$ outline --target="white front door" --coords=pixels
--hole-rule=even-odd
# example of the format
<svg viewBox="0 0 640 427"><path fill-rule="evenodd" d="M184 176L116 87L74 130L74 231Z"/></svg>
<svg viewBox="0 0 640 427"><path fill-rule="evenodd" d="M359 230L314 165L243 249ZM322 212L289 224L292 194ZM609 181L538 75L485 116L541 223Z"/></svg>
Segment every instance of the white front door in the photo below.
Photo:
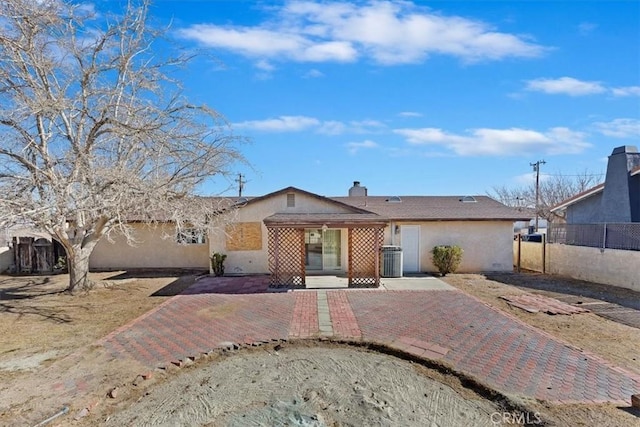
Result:
<svg viewBox="0 0 640 427"><path fill-rule="evenodd" d="M401 235L401 245L403 253L403 273L415 273L420 272L420 225L400 225Z"/></svg>

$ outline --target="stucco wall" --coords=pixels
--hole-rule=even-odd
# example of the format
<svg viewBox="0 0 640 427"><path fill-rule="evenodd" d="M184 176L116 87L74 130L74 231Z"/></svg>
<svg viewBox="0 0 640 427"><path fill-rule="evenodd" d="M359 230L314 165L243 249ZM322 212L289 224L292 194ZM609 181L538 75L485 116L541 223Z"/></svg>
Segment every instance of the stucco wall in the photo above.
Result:
<svg viewBox="0 0 640 427"><path fill-rule="evenodd" d="M210 252L221 252L227 255L225 262L225 274L264 274L269 272L268 259L268 248L267 229L262 220L276 213L345 213L350 212L348 208L326 202L320 199L300 193L295 193L295 207L287 207L287 195L283 193L279 195L255 202L239 209L235 214L234 221L240 223L260 222L262 231L262 242L261 249L247 250L230 250L227 246L227 236L223 233L216 233L210 242ZM347 229L341 231L342 250L341 259L342 271L346 269L347 255Z"/></svg>
<svg viewBox="0 0 640 427"><path fill-rule="evenodd" d="M640 276L638 268L640 264L640 252L634 251L607 249L602 252L597 248L555 244L549 244L547 248L547 273L562 275L584 280L626 288L640 291Z"/></svg>
<svg viewBox="0 0 640 427"><path fill-rule="evenodd" d="M637 271L640 264L640 252L623 250L607 249L603 251L597 248L557 244L546 244L546 273L560 275L597 283L606 284L640 291L640 276ZM521 251L521 268L542 272L542 243L522 242ZM517 242L514 242L514 265L517 259Z"/></svg>
<svg viewBox="0 0 640 427"><path fill-rule="evenodd" d="M464 251L461 265L456 272L512 271L513 267L512 261L513 257L512 247L513 233L513 223L506 221L435 221L426 223L408 222L399 222L398 225L420 225L420 270L424 272L438 272L431 260L431 249L437 245L456 245L461 247ZM401 244L401 239L396 234L393 244ZM392 243L389 239L389 234L385 232L385 243Z"/></svg>
<svg viewBox="0 0 640 427"><path fill-rule="evenodd" d="M109 270L139 268L186 268L209 269L209 243L183 245L176 242L175 238L162 239L163 232L171 236L175 235L174 226L166 225L161 229L153 229L140 225L134 225L136 232L136 238L138 242L136 246L129 246L123 236L116 236L111 244L105 237L97 244L90 258L90 268L94 270Z"/></svg>
<svg viewBox="0 0 640 427"><path fill-rule="evenodd" d="M8 247L0 247L0 273L7 271L14 263L13 254L13 250Z"/></svg>

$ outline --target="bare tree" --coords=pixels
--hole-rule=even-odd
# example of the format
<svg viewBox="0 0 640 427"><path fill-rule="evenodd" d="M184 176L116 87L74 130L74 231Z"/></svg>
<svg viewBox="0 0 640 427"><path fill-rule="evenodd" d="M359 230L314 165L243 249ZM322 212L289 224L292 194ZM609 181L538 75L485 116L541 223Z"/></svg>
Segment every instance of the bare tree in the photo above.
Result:
<svg viewBox="0 0 640 427"><path fill-rule="evenodd" d="M561 174L547 175L543 175L539 185L539 201L537 208L537 216L550 221L558 216L550 211L552 207L569 198L596 185L603 175L599 174L594 174L586 170L576 175L565 175ZM493 188L489 195L495 199L509 206L520 209L530 209L535 216L536 212L536 189L535 182L533 179L530 185L516 187L502 186Z"/></svg>
<svg viewBox="0 0 640 427"><path fill-rule="evenodd" d="M70 276L69 291L88 287L89 256L100 239L113 233L123 233L131 243L136 239L129 224L133 220L151 224L169 220L179 229L185 226L200 228L210 226L211 199L193 197L198 187L209 177L227 173L226 168L242 157L237 148L241 138L235 136L220 115L206 106L191 105L182 95L180 84L169 76L172 70L187 63L191 58L168 54L156 47L164 33L147 24L148 0L131 0L120 15L94 15L88 8L75 5L68 0L2 0L0 6L0 223L27 221L51 234L66 250Z"/></svg>

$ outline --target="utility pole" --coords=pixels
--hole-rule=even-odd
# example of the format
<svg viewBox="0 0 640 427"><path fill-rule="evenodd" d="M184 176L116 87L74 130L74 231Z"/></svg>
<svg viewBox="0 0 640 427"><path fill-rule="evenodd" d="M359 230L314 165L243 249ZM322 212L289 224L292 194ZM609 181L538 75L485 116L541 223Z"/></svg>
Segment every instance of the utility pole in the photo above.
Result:
<svg viewBox="0 0 640 427"><path fill-rule="evenodd" d="M238 184L239 193L239 197L242 197L242 193L244 185L246 181L243 180L243 176L240 172L238 175L238 178L235 180Z"/></svg>
<svg viewBox="0 0 640 427"><path fill-rule="evenodd" d="M535 231L538 232L539 226L539 188L540 166L542 164L547 164L543 159L529 165L533 167L533 171L536 172L536 198L535 209L536 213L535 220Z"/></svg>

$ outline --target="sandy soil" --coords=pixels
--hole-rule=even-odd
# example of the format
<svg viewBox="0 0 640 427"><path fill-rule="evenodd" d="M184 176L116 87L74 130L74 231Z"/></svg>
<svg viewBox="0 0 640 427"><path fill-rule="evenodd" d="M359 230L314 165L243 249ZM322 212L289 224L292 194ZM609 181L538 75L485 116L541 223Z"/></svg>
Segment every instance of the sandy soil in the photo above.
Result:
<svg viewBox="0 0 640 427"><path fill-rule="evenodd" d="M72 296L60 292L66 287L67 276L0 277L0 425L33 425L51 413L55 396L43 394L58 379L56 370L63 370L73 377L87 374L98 380L99 388L86 395L82 402L70 402L70 413L50 424L55 426L132 425L288 425L328 425L429 425L425 420L432 421L432 425L493 425L499 418L505 425L522 425L523 416L531 425L620 426L640 425L640 412L608 405L577 405L551 406L536 402L513 402L487 390L470 389L468 383L445 370L430 369L387 355L350 347L341 348L325 343L305 343L302 348L288 344L285 348L267 347L214 355L178 371L156 372L151 380L140 382L141 367L107 360L100 347L90 345L108 333L154 307L193 283L195 275L127 273L96 273L93 278L102 282L98 288L87 294ZM527 292L551 295L567 284L563 279L537 275L504 275L497 277L461 274L448 276L445 281L478 298L576 346L583 348L630 370L640 372L638 361L640 330L589 314L566 316L551 316L540 313L532 314L510 306L498 296ZM94 402L89 416L75 420L86 401ZM117 386L116 398L109 398L106 393Z"/></svg>
<svg viewBox="0 0 640 427"><path fill-rule="evenodd" d="M51 412L53 396L41 392L60 379L60 373L47 368L55 366L58 371L65 370L72 378L90 374L103 379L105 386L131 380L139 373L139 367L121 366L116 362L108 360L105 354L91 344L121 326L138 317L187 287L195 281L195 274L168 272L137 272L131 275L125 272L91 273L91 279L98 283L93 291L72 296L64 292L68 284L68 275L36 276L0 276L0 425L29 425L32 421L45 419L42 415ZM100 400L105 396L100 389L100 395L86 397ZM69 357L77 353L79 357Z"/></svg>
<svg viewBox="0 0 640 427"><path fill-rule="evenodd" d="M491 421L501 419L504 408L475 394L467 389L459 391L429 377L426 370L418 365L386 355L352 348L336 347L285 347L236 355L195 369L184 370L169 381L151 389L136 402L125 407L106 419L106 426L134 425L139 426L346 426L489 426L496 425Z"/></svg>
<svg viewBox="0 0 640 427"><path fill-rule="evenodd" d="M0 380L11 372L18 373L23 370L32 370L68 355L75 349L88 345L120 326L141 315L191 284L195 278L191 275L179 276L170 272L156 274L152 277L146 277L147 273L139 272L133 276L124 272L91 273L91 279L97 282L96 288L90 292L72 296L64 292L68 282L68 275L38 276L0 276L0 368Z"/></svg>

